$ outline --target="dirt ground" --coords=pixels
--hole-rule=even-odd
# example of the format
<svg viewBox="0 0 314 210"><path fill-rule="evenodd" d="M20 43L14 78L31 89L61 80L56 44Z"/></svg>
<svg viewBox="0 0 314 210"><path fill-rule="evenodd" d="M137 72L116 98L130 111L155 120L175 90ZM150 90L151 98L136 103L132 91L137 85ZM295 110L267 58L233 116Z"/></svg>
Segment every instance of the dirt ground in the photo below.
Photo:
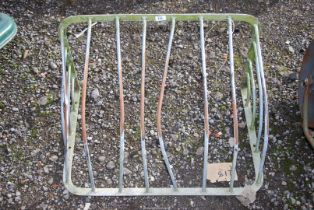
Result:
<svg viewBox="0 0 314 210"><path fill-rule="evenodd" d="M314 37L314 0L294 1L250 0L246 1L191 1L151 1L141 0L135 1L67 0L23 1L9 0L0 2L0 11L12 15L18 26L18 32L15 38L0 51L0 209L84 209L87 203L91 204L90 209L308 209L314 209L314 152L303 136L300 120L300 113L297 102L298 71L306 48ZM63 187L62 174L64 158L60 124L60 101L61 65L60 45L57 32L59 24L66 16L84 14L151 13L202 13L245 13L257 16L260 22L260 29L268 94L270 102L270 139L263 186L258 192L255 202L245 207L234 197L190 197L95 197L89 198L72 195ZM197 154L202 150L202 141L193 141L202 136L202 79L199 71L200 67L197 23L186 26L178 23L175 35L180 38L174 41L174 53L170 63L169 82L165 100L164 129L167 148L181 185L197 185L201 178L200 169L203 157ZM118 102L117 79L115 63L115 31L113 25L97 24L93 29L90 81L88 92L88 126L92 156L97 184L112 187L117 185L118 163L118 134L116 125L119 120L117 112ZM211 138L209 161L231 161L232 155L228 141L231 136L232 120L228 109L230 102L228 67L224 65L223 55L227 52L226 23L209 23L205 28L206 46L208 57L209 75L210 125L214 133L221 130L222 136L219 140ZM125 181L128 187L143 186L142 171L138 131L140 72L140 44L134 46L129 43L140 43L141 26L122 25L121 31L123 63L125 82L127 153L125 164L128 170ZM153 186L169 186L169 180L156 142L155 117L156 102L168 37L169 25L155 25L149 26L148 43L147 119L147 140L150 177ZM245 124L240 129L240 149L238 170L240 186L254 175L250 160ZM83 186L88 184L85 162L82 156L82 145L78 136L73 176L75 184ZM85 26L72 27L68 34L73 43L78 70L83 63L85 37L75 40L73 34L80 32ZM235 47L240 50L246 47L243 43L249 39L247 26L238 24L235 28ZM244 118L243 107L239 101L239 116L242 123ZM106 170L109 161L113 161L113 170Z"/></svg>

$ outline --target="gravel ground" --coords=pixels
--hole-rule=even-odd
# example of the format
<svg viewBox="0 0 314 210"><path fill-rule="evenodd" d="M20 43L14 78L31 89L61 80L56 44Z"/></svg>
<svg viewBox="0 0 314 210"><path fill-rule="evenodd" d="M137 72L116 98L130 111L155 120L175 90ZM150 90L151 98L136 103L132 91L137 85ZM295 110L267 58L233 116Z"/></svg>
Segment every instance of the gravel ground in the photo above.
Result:
<svg viewBox="0 0 314 210"><path fill-rule="evenodd" d="M101 1L10 1L0 2L0 11L11 14L18 24L18 34L0 53L0 174L0 209L83 209L87 202L91 203L91 209L278 209L314 209L314 152L303 136L297 102L297 75L304 51L314 36L314 4L313 0L280 2L252 1L210 1L135 1L129 4L112 1L105 3ZM67 16L80 14L133 13L176 13L200 12L238 12L256 15L261 23L261 38L270 106L270 144L265 169L265 181L254 203L246 208L234 197L94 197L90 199L70 194L62 185L63 149L60 130L59 103L61 59L57 31L60 21ZM177 23L163 110L163 131L169 157L176 171L179 186L194 186L201 182L200 170L202 162L202 110L202 80L200 70L198 35L198 24ZM118 98L115 56L115 32L113 24L97 24L93 29L87 110L87 119L91 151L97 185L112 187L117 185L118 167ZM226 23L205 23L205 33L209 79L210 128L214 134L221 132L220 138L213 136L210 140L210 162L230 161L232 156L229 140L232 135L230 109L229 69L224 60L227 50ZM126 139L125 182L127 187L143 186L143 179L139 140L140 46L141 35L141 24L130 25L124 22L121 26L121 32L126 114ZM156 107L170 25L150 24L148 29L147 48L146 126L150 181L152 186L169 186L170 182L164 166L156 139ZM240 138L241 142L238 165L239 180L236 185L243 185L254 178L244 120L243 109L239 99ZM88 185L85 161L82 156L82 144L78 134L74 160L73 182L81 186ZM85 26L70 27L69 35L75 54L76 68L82 69L84 54L84 37L75 40L73 34L80 32ZM236 60L240 60L241 53L247 49L248 27L242 23L235 26L235 48ZM238 88L241 82L241 62L236 62Z"/></svg>

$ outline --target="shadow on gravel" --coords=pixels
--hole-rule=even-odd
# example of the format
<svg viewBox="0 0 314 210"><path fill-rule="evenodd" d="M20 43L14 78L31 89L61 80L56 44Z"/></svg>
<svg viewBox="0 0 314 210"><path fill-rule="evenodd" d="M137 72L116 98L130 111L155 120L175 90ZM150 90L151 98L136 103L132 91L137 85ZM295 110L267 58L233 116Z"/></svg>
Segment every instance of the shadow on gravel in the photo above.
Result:
<svg viewBox="0 0 314 210"><path fill-rule="evenodd" d="M168 4L170 3L161 0L105 0L107 1L99 0L52 0L48 1L36 0L10 0L4 3L13 10L3 11L16 16L24 15L21 13L14 13L13 8L22 11L31 11L35 17L39 17L47 15L58 15L67 16L77 14L92 14L127 13L131 12L142 13L182 13L182 8L188 8L186 12L197 13L195 12L237 13L246 13L254 15L258 15L266 11L277 4L281 0L245 0L247 1L239 0L209 0L181 1L177 2L175 1L171 3L174 6L169 6L169 11L153 10L158 6L166 3ZM69 15L68 11L72 11Z"/></svg>

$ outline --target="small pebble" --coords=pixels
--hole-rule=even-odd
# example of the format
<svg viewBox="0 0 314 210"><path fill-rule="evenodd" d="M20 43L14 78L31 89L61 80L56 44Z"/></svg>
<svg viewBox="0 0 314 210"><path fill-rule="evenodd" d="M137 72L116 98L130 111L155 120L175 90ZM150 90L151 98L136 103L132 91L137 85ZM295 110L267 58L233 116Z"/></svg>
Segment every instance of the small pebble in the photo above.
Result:
<svg viewBox="0 0 314 210"><path fill-rule="evenodd" d="M115 167L115 163L112 161L111 161L107 163L106 168L110 170L114 169Z"/></svg>
<svg viewBox="0 0 314 210"><path fill-rule="evenodd" d="M204 149L204 147L199 147L196 152L196 155L200 156L203 155Z"/></svg>
<svg viewBox="0 0 314 210"><path fill-rule="evenodd" d="M99 90L98 89L94 89L91 94L91 96L93 99L97 99L100 95Z"/></svg>
<svg viewBox="0 0 314 210"><path fill-rule="evenodd" d="M105 156L99 156L98 159L100 162L104 162L106 158Z"/></svg>
<svg viewBox="0 0 314 210"><path fill-rule="evenodd" d="M53 155L48 159L54 162L58 159L58 156L57 155Z"/></svg>
<svg viewBox="0 0 314 210"><path fill-rule="evenodd" d="M52 61L49 63L49 67L53 70L57 69L57 65Z"/></svg>

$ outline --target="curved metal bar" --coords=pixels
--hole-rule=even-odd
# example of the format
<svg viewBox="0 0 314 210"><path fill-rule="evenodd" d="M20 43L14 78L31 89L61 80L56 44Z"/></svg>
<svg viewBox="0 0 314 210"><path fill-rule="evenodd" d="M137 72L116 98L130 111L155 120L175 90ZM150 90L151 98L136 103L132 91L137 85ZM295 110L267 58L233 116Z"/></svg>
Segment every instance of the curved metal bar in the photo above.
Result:
<svg viewBox="0 0 314 210"><path fill-rule="evenodd" d="M210 133L209 129L208 108L208 98L207 83L206 62L205 46L204 23L204 19L202 16L199 18L200 24L200 42L201 48L202 68L203 81L204 97L204 157L203 168L202 187L202 191L205 192L206 190L207 175L208 155L208 145Z"/></svg>
<svg viewBox="0 0 314 210"><path fill-rule="evenodd" d="M120 108L120 157L119 162L120 166L119 171L119 192L122 192L123 185L124 163L124 146L125 142L124 135L124 123L125 119L124 110L124 104L123 85L122 68L121 53L120 34L120 26L119 17L116 17L116 35L117 55L117 62L118 76L119 88Z"/></svg>
<svg viewBox="0 0 314 210"><path fill-rule="evenodd" d="M71 106L70 108L71 100L70 96L71 89L72 75L71 66L69 66L68 69L66 76L67 80L65 84L65 101L66 109L65 111L66 115L65 120L67 127L67 140L69 137L69 133L71 132L70 117L70 112Z"/></svg>
<svg viewBox="0 0 314 210"><path fill-rule="evenodd" d="M311 76L307 76L309 77L305 80L305 91L304 95L303 112L303 130L306 137L310 144L311 144L312 148L314 148L314 138L310 133L308 122L308 112L309 98L311 91L311 87L313 84L313 82Z"/></svg>
<svg viewBox="0 0 314 210"><path fill-rule="evenodd" d="M92 191L95 191L95 187L94 178L93 174L91 161L87 141L86 121L85 111L86 109L86 100L87 84L88 74L89 56L90 52L91 32L91 19L89 19L88 24L88 29L86 45L86 49L85 60L83 76L82 87L82 101L81 99L82 105L81 112L82 132L82 139L84 147L84 151L87 159L88 170L92 189Z"/></svg>
<svg viewBox="0 0 314 210"><path fill-rule="evenodd" d="M65 83L66 77L65 79L66 69L66 55L65 51L63 34L62 35L61 42L61 46L62 64L62 73L61 90L61 126L63 139L65 148L66 148L67 144L67 128L65 122L65 111L64 107L65 99Z"/></svg>
<svg viewBox="0 0 314 210"><path fill-rule="evenodd" d="M233 39L232 24L232 20L230 16L228 19L228 39L229 37L228 44L229 48L230 66L231 85L232 93L232 105L233 119L234 139L234 145L233 158L231 174L230 189L231 193L233 190L233 188L235 176L236 163L238 152L239 137L238 132L238 114L237 105L236 92L235 81L234 68Z"/></svg>
<svg viewBox="0 0 314 210"><path fill-rule="evenodd" d="M68 146L70 134L69 126L70 124L70 108L66 102L66 99L65 94L68 92L66 86L66 70L67 56L67 52L64 45L64 41L62 38L61 42L61 46L62 64L62 75L61 94L61 123L62 135L63 139L65 156L66 156L68 150ZM64 163L66 167L68 165L68 161L65 160ZM68 181L68 180L69 179L65 180Z"/></svg>
<svg viewBox="0 0 314 210"><path fill-rule="evenodd" d="M261 79L263 91L264 99L265 114L264 117L264 139L262 151L261 156L261 160L259 168L259 172L257 180L258 184L262 179L264 166L265 160L266 155L268 146L269 134L269 121L268 104L268 100L267 93L266 84L263 67L263 63L260 44L259 37L258 25L254 25L255 35L256 40L257 58L260 68Z"/></svg>
<svg viewBox="0 0 314 210"><path fill-rule="evenodd" d="M250 78L252 91L252 101L253 105L252 110L252 117L251 128L253 129L255 125L256 111L256 88L254 76L253 72L253 68L252 61L248 59L248 65L250 74Z"/></svg>
<svg viewBox="0 0 314 210"><path fill-rule="evenodd" d="M157 132L161 151L169 174L174 188L175 190L177 187L176 180L174 174L172 170L172 167L169 162L167 154L165 149L163 140L162 136L161 121L161 112L163 99L164 95L164 91L165 89L168 70L172 44L174 35L175 27L175 19L173 16L172 21L171 28L168 46L165 64L164 70L161 87L159 101L158 100L157 113Z"/></svg>
<svg viewBox="0 0 314 210"><path fill-rule="evenodd" d="M62 22L59 27L59 36L62 31L66 29L69 25L77 23L87 22L90 18L94 22L101 22L114 21L117 16L122 21L142 21L142 17L145 16L147 19L147 21L155 21L155 17L161 15L166 17L166 21L170 22L174 17L178 21L199 21L199 17L202 16L205 21L224 21L231 17L235 21L242 21L247 23L251 25L257 24L258 22L257 18L251 15L244 14L228 13L221 14L213 13L214 14L206 13L192 13L188 14L110 14L100 15L102 14L94 15L84 15L72 16L65 18Z"/></svg>
<svg viewBox="0 0 314 210"><path fill-rule="evenodd" d="M141 91L140 120L141 140L141 147L143 163L144 173L144 178L146 190L147 192L149 189L148 171L147 166L147 157L145 145L145 120L144 116L145 116L144 112L145 100L145 75L146 55L146 39L147 25L147 21L145 17L143 19L143 25L142 44L142 66L141 85Z"/></svg>
<svg viewBox="0 0 314 210"><path fill-rule="evenodd" d="M258 134L255 148L255 152L258 152L259 150L259 146L262 134L263 128L263 121L264 121L263 117L264 113L264 95L263 91L261 75L260 62L259 63L257 48L256 43L257 42L253 41L253 45L255 56L256 69L257 73L256 72L258 82L259 100L259 119Z"/></svg>

